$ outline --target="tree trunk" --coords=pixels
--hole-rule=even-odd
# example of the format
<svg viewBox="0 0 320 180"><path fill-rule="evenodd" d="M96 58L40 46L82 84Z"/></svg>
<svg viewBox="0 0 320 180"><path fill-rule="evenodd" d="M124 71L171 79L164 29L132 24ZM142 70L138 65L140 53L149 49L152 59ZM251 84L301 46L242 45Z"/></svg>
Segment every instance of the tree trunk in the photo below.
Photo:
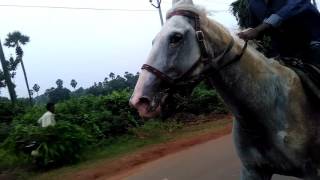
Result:
<svg viewBox="0 0 320 180"><path fill-rule="evenodd" d="M13 104L16 102L16 94L13 83L12 83L10 74L7 68L8 68L5 61L5 57L3 52L1 40L0 43L0 59L2 66L5 79L6 85L7 85L10 97L11 100Z"/></svg>
<svg viewBox="0 0 320 180"><path fill-rule="evenodd" d="M24 65L22 58L21 59L21 65L23 70L25 81L27 88L29 97L30 105L32 105L32 99L29 86L27 77Z"/></svg>

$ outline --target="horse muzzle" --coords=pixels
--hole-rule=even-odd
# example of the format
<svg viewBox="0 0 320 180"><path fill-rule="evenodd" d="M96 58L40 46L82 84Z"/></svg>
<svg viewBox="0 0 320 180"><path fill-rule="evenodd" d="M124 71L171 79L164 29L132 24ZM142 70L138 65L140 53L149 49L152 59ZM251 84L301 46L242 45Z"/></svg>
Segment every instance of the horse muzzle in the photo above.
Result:
<svg viewBox="0 0 320 180"><path fill-rule="evenodd" d="M154 98L152 99L148 97L144 96L137 96L133 95L130 100L129 102L130 106L136 109L137 109L138 112L140 117L145 118L152 118L160 115L161 111L161 108L160 101L158 102L157 98Z"/></svg>

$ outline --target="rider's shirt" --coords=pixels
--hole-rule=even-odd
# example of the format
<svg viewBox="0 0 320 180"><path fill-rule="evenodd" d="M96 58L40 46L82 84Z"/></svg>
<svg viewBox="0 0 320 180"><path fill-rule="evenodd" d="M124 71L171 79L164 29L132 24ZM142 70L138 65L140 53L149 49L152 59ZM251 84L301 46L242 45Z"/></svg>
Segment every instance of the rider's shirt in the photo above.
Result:
<svg viewBox="0 0 320 180"><path fill-rule="evenodd" d="M310 43L316 41L320 41L320 14L318 10L311 4L310 0L271 0L267 3L263 0L249 0L250 18L250 23L251 27L255 27L259 25L263 22L269 24L274 28L269 32L272 38L273 47L278 50L278 53L284 56L295 56L295 52L300 52L309 46Z"/></svg>
<svg viewBox="0 0 320 180"><path fill-rule="evenodd" d="M46 113L42 115L42 116L38 121L38 122L41 126L42 127L54 126L56 123L55 119L55 115L52 112L48 111Z"/></svg>

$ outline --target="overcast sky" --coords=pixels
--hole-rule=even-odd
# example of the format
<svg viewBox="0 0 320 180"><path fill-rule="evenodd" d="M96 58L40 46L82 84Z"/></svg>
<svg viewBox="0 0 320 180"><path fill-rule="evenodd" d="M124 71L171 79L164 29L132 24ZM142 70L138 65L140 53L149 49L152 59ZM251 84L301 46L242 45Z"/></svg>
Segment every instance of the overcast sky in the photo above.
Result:
<svg viewBox="0 0 320 180"><path fill-rule="evenodd" d="M23 60L25 64L29 81L31 87L36 83L40 85L40 92L43 93L45 89L56 86L55 81L59 78L63 80L65 86L71 89L69 83L74 78L78 83L78 87L89 87L95 82L102 81L111 72L122 75L127 71L133 73L140 71L140 67L145 61L151 47L151 42L155 35L160 29L159 13L150 5L149 0L107 0L107 1L95 0L0 0L0 38L3 44L5 38L8 33L17 30L29 36L31 41L23 48L25 53ZM203 6L210 10L219 11L211 16L232 30L236 30L237 26L234 17L228 12L230 3L234 0L194 0L195 3ZM129 11L111 10L81 10L59 9L31 8L24 8L1 6L2 5L52 6L83 7L87 8L112 9L126 9ZM21 67L19 66L15 80L17 93L19 97L26 96L27 92L23 78ZM163 0L163 15L171 6L171 0ZM7 58L15 51L10 51L4 46L5 55ZM1 95L7 95L7 89L1 89Z"/></svg>

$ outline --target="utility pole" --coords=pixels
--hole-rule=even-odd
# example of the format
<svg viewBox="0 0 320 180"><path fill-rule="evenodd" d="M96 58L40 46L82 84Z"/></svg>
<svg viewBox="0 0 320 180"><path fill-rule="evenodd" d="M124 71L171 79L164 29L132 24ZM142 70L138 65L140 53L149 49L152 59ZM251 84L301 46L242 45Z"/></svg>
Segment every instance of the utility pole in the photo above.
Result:
<svg viewBox="0 0 320 180"><path fill-rule="evenodd" d="M11 100L13 104L16 102L16 95L13 83L12 83L10 74L8 68L7 63L5 59L4 53L2 48L2 44L0 40L0 59L3 70L4 75L6 84L7 85L10 97Z"/></svg>
<svg viewBox="0 0 320 180"><path fill-rule="evenodd" d="M153 0L149 0L152 6L153 6L158 9L161 23L161 25L162 27L164 23L161 9L161 1L163 0L156 0L157 2L157 4L155 4L154 5Z"/></svg>

